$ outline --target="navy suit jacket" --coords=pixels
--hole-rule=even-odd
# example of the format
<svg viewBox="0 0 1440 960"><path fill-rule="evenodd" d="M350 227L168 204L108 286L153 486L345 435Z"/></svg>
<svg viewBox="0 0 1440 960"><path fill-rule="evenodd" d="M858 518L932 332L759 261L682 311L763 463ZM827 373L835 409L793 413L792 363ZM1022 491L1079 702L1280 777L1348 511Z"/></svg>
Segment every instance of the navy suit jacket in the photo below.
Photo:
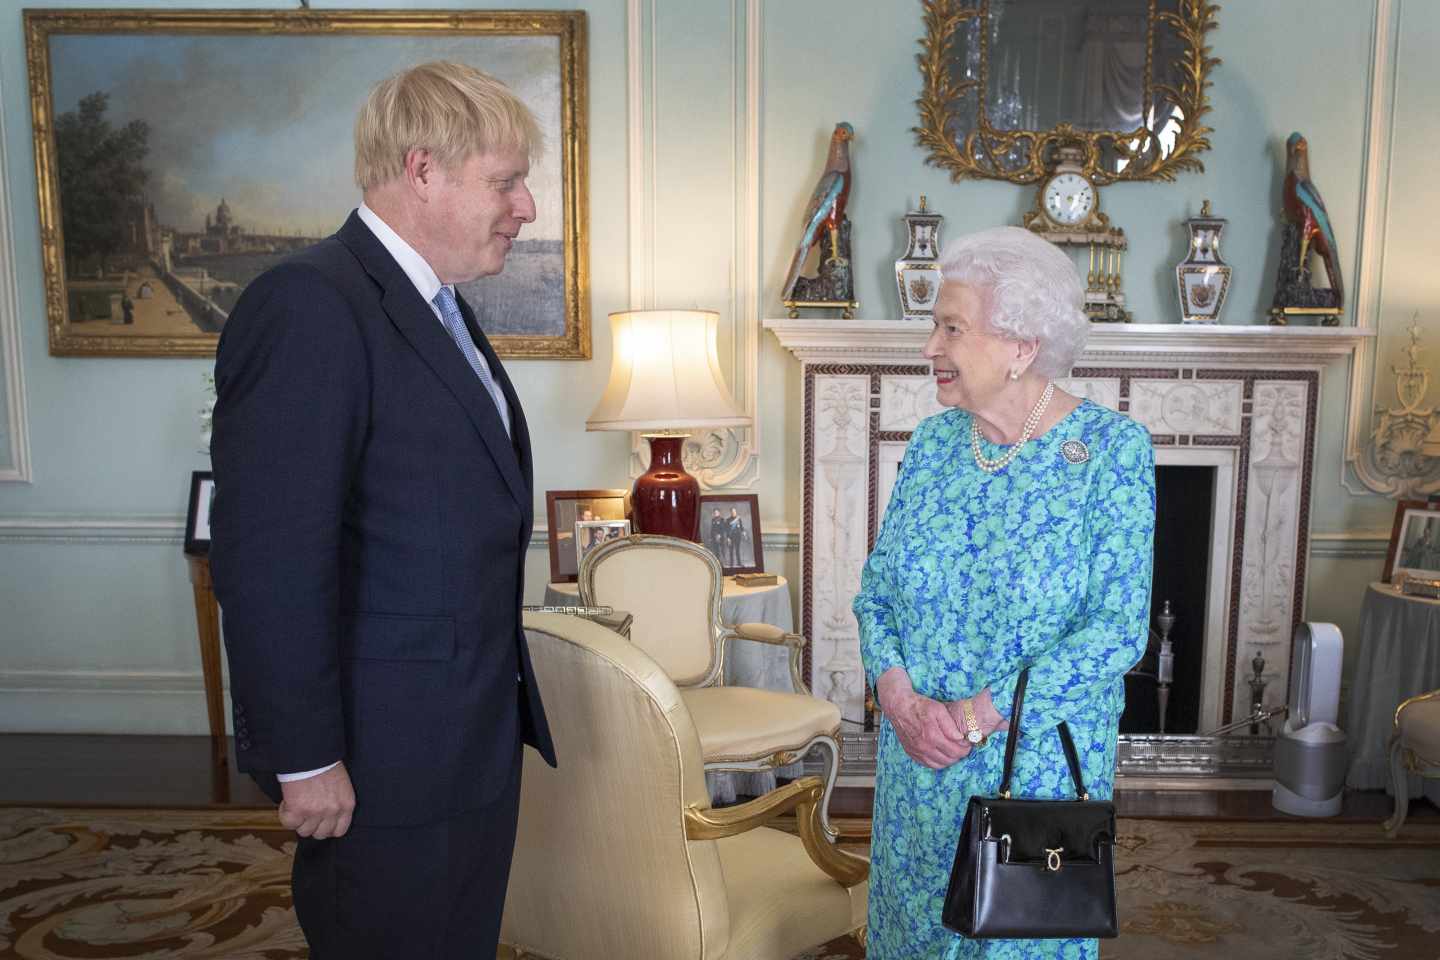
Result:
<svg viewBox="0 0 1440 960"><path fill-rule="evenodd" d="M524 561L533 522L532 468L527 424L510 380L463 299L461 311L510 406L512 435L508 437L491 397L409 278L355 213L337 234L275 266L248 286L224 327L218 352L212 457L216 481L210 558L229 660L238 763L278 800L277 773L308 771L343 758L356 791L355 823L368 826L424 823L483 805L507 786L522 740L556 763L520 620Z"/></svg>

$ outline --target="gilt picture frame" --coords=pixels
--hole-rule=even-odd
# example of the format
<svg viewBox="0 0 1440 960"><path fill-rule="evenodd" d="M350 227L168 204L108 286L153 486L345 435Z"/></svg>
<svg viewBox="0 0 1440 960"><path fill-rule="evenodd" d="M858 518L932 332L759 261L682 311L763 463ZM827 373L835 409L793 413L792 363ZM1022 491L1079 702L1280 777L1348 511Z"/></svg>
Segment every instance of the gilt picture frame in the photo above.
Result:
<svg viewBox="0 0 1440 960"><path fill-rule="evenodd" d="M441 59L471 64L503 80L533 110L543 135L529 178L538 213L516 241L503 273L460 285L501 358L589 359L587 20L584 11L132 10L29 9L23 12L33 129L47 328L52 356L212 356L227 316L247 283L277 261L335 232L362 198L353 183L353 121L371 86L412 64Z"/></svg>

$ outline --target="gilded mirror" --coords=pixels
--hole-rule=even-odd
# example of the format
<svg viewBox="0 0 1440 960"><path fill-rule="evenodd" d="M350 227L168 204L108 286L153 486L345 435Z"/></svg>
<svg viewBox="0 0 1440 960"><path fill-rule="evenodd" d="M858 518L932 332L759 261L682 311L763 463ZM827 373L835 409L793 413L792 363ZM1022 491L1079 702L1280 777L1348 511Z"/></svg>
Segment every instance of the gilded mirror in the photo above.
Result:
<svg viewBox="0 0 1440 960"><path fill-rule="evenodd" d="M949 170L953 179L987 178L1034 184L1045 175L1054 147L1064 143L1084 146L1084 174L1096 185L1122 180L1173 179L1180 170L1204 170L1196 155L1208 149L1209 74L1221 61L1210 57L1205 35L1216 26L1217 5L1200 0L923 0L925 31L918 60L923 81L916 140L929 151L928 162Z"/></svg>

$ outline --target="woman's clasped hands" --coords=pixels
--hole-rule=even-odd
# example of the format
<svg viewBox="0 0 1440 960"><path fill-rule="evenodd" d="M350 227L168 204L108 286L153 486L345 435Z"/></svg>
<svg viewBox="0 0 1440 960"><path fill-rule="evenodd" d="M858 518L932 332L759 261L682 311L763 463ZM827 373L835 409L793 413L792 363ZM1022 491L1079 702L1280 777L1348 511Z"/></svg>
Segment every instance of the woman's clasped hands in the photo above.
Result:
<svg viewBox="0 0 1440 960"><path fill-rule="evenodd" d="M965 700L944 702L922 695L914 690L908 673L901 667L891 667L876 682L876 695L882 711L888 719L903 749L914 760L933 770L942 770L967 757L975 747L967 738L963 711ZM987 737L1006 723L994 707L987 688L970 700L979 730Z"/></svg>

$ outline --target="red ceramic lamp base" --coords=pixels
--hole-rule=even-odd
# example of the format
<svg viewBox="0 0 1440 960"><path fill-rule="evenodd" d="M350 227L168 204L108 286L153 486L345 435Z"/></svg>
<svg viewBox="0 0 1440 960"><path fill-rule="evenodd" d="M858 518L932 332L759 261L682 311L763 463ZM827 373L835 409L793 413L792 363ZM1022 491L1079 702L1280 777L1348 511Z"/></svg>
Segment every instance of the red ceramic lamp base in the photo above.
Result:
<svg viewBox="0 0 1440 960"><path fill-rule="evenodd" d="M681 455L686 435L652 435L647 437L651 451L651 463L647 472L636 479L633 490L632 510L636 530L640 533L665 535L694 541L697 529L696 522L700 489L698 481L685 471Z"/></svg>

